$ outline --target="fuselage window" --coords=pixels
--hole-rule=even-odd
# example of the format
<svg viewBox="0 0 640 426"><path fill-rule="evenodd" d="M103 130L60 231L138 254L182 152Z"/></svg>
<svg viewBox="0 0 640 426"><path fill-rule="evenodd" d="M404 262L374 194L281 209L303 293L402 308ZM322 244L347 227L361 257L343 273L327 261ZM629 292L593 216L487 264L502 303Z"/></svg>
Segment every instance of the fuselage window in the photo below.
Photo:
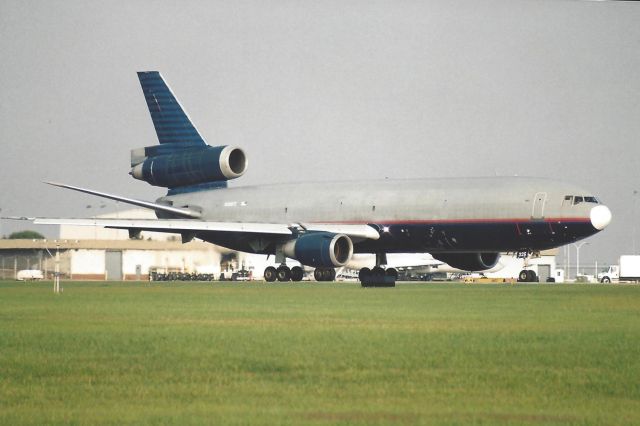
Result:
<svg viewBox="0 0 640 426"><path fill-rule="evenodd" d="M585 196L584 199L585 202L589 203L593 203L598 204L599 202L596 197L590 196Z"/></svg>
<svg viewBox="0 0 640 426"><path fill-rule="evenodd" d="M573 196L570 195L566 195L562 203L563 208L564 206L568 206L572 205L573 201Z"/></svg>
<svg viewBox="0 0 640 426"><path fill-rule="evenodd" d="M575 196L574 199L574 205L576 205L583 202L583 197L581 196Z"/></svg>

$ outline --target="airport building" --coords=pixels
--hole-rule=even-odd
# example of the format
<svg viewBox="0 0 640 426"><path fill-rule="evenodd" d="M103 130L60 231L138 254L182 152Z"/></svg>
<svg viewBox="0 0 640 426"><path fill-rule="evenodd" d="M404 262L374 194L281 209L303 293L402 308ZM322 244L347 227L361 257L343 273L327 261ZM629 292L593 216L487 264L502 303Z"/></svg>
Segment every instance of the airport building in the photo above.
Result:
<svg viewBox="0 0 640 426"><path fill-rule="evenodd" d="M63 278L82 280L147 280L152 272L168 273L172 272L214 274L217 278L223 270L238 269L238 258L234 253L214 245L196 240L182 245L180 234L142 232L139 239L130 239L127 231L88 226L73 226L61 225L60 230L60 238L41 240L0 240L0 277L6 279L15 278L20 270L42 270L49 279L55 270L55 256L58 251L60 259L59 267ZM130 210L99 216L101 218L153 218L153 212L145 210Z"/></svg>
<svg viewBox="0 0 640 426"><path fill-rule="evenodd" d="M15 278L19 270L43 270L47 278L51 277L55 269L55 258L58 251L60 260L59 267L63 278L81 280L148 280L151 272L167 272L212 273L218 276L221 272L221 261L224 255L211 244L200 242L191 242L184 245L179 241L128 240L0 240L0 273L4 279Z"/></svg>

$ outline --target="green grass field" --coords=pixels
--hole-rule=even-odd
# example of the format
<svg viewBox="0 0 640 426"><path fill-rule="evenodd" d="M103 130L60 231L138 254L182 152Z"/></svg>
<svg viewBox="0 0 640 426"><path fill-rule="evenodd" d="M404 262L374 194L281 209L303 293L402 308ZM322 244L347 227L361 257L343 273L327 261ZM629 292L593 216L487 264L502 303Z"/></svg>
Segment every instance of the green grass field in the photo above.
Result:
<svg viewBox="0 0 640 426"><path fill-rule="evenodd" d="M401 284L391 289L364 289L355 284L229 284L63 283L64 294L54 296L51 283L0 282L0 424L9 424L320 424L640 424L640 286L592 285L515 285Z"/></svg>

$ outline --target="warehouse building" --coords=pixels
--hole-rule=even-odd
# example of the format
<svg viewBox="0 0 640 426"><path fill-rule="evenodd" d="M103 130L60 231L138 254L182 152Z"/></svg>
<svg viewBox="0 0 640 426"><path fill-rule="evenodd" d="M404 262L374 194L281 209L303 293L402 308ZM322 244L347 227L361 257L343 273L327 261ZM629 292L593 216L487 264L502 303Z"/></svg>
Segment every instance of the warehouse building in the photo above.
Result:
<svg viewBox="0 0 640 426"><path fill-rule="evenodd" d="M27 269L44 271L47 278L51 278L55 267L55 256L58 251L60 258L60 271L64 279L89 280L148 280L151 272L213 273L217 277L221 273L223 254L212 245L207 243L194 241L186 244L176 241L128 240L0 240L0 273L4 279L16 278L18 271ZM230 261L226 264L233 269L235 262Z"/></svg>
<svg viewBox="0 0 640 426"><path fill-rule="evenodd" d="M139 239L130 239L127 231L88 226L72 226L62 225L60 229L60 238L43 240L0 240L0 277L7 279L15 278L20 270L34 269L44 271L47 278L52 277L55 266L54 258L57 250L60 256L60 271L63 278L82 280L147 280L152 272L173 272L214 274L217 278L221 272L238 268L238 259L234 253L220 247L197 240L182 244L180 235L162 233L142 232ZM154 218L153 211L137 209L98 216L96 218Z"/></svg>

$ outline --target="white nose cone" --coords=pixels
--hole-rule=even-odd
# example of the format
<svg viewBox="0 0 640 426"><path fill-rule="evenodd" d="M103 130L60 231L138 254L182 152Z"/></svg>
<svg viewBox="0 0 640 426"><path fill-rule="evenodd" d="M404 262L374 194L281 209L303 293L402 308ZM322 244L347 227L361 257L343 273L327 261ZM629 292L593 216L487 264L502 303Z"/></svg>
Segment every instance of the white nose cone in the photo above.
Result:
<svg viewBox="0 0 640 426"><path fill-rule="evenodd" d="M611 222L612 216L611 212L609 208L603 205L599 205L592 208L590 214L590 219L592 224L597 230L601 230L605 228Z"/></svg>

